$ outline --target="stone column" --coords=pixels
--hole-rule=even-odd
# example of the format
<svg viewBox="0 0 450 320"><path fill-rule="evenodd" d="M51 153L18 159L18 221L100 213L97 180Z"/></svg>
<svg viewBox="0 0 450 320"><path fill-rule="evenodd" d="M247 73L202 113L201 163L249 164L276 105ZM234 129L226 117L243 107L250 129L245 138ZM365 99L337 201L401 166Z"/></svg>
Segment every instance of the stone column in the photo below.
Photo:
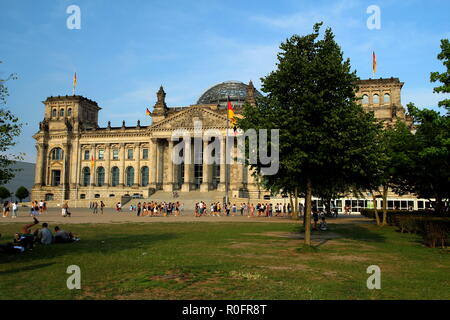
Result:
<svg viewBox="0 0 450 320"><path fill-rule="evenodd" d="M140 157L141 159L140 152L140 143L137 143L135 144L134 153L136 161L137 167L135 171L135 177L134 186L137 187L141 185L141 180L140 161Z"/></svg>
<svg viewBox="0 0 450 320"><path fill-rule="evenodd" d="M91 186L95 186L96 184L96 168L95 161L97 157L96 156L96 144L93 144L91 147L91 156L89 160L89 165L91 172L90 182ZM92 159L94 159L94 165L92 165Z"/></svg>
<svg viewBox="0 0 450 320"><path fill-rule="evenodd" d="M225 191L226 170L226 156L225 141L225 137L222 137L220 141L220 181L218 185L218 191Z"/></svg>
<svg viewBox="0 0 450 320"><path fill-rule="evenodd" d="M121 162L119 178L119 186L125 186L126 177L125 166L125 145L124 143L120 143L121 157Z"/></svg>
<svg viewBox="0 0 450 320"><path fill-rule="evenodd" d="M110 186L110 181L111 167L110 163L111 159L111 144L107 143L105 147L105 154L104 156L106 160L105 177L105 186L108 187Z"/></svg>
<svg viewBox="0 0 450 320"><path fill-rule="evenodd" d="M77 184L77 176L78 172L77 168L78 164L78 158L77 160L78 154L79 144L78 137L74 137L71 141L70 156L69 162L71 163L69 164L70 170L70 174L69 183L71 191L72 191L76 188ZM72 195L71 198L73 198Z"/></svg>
<svg viewBox="0 0 450 320"><path fill-rule="evenodd" d="M158 165L157 164L157 139L153 138L152 137L150 144L150 177L149 186L152 187L156 188L157 176L157 169Z"/></svg>
<svg viewBox="0 0 450 320"><path fill-rule="evenodd" d="M164 185L163 187L164 191L172 192L173 190L173 184L174 168L172 156L173 151L174 141L172 141L169 137L168 142L167 166L168 170L167 173L167 181L164 181Z"/></svg>
<svg viewBox="0 0 450 320"><path fill-rule="evenodd" d="M191 173L190 169L193 161L191 153L191 141L190 139L187 141L182 142L185 143L184 150L184 182L182 185L182 189L181 189L183 192L187 192L191 190Z"/></svg>
<svg viewBox="0 0 450 320"><path fill-rule="evenodd" d="M204 140L203 143L203 155L202 174L202 183L200 186L200 191L203 192L208 192L209 190L209 177L210 179L209 169L210 165L207 164L207 160L208 156L206 151L209 143L208 140Z"/></svg>
<svg viewBox="0 0 450 320"><path fill-rule="evenodd" d="M43 169L44 171L43 164L43 158L45 157L44 150L44 145L40 143L38 143L35 145L37 152L36 164L35 171L35 186L42 186L43 184Z"/></svg>

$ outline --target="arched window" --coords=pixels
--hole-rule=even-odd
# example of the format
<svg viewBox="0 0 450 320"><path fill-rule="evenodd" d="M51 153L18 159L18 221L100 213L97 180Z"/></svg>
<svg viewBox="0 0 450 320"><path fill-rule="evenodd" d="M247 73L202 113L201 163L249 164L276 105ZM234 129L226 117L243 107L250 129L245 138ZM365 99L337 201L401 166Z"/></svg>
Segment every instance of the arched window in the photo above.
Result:
<svg viewBox="0 0 450 320"><path fill-rule="evenodd" d="M133 185L134 181L134 168L132 167L127 167L126 172L126 185L130 187L131 186Z"/></svg>
<svg viewBox="0 0 450 320"><path fill-rule="evenodd" d="M67 112L67 116L69 116L69 118L72 114L72 109L70 108L68 108Z"/></svg>
<svg viewBox="0 0 450 320"><path fill-rule="evenodd" d="M384 93L384 102L385 104L389 104L390 102L390 96L387 92L385 95Z"/></svg>
<svg viewBox="0 0 450 320"><path fill-rule="evenodd" d="M57 111L58 110L54 109L52 111L52 117L56 117L57 115Z"/></svg>
<svg viewBox="0 0 450 320"><path fill-rule="evenodd" d="M147 166L143 166L141 170L141 176L142 186L147 186L149 182L149 168Z"/></svg>
<svg viewBox="0 0 450 320"><path fill-rule="evenodd" d="M373 97L373 104L379 104L379 95L378 94L374 94Z"/></svg>
<svg viewBox="0 0 450 320"><path fill-rule="evenodd" d="M113 186L117 186L119 183L119 168L117 167L113 167L111 171L111 185Z"/></svg>
<svg viewBox="0 0 450 320"><path fill-rule="evenodd" d="M51 155L51 160L62 160L63 158L63 152L61 148L54 148L53 150L52 148Z"/></svg>
<svg viewBox="0 0 450 320"><path fill-rule="evenodd" d="M362 97L362 104L366 105L369 104L369 98L367 94L364 94Z"/></svg>
<svg viewBox="0 0 450 320"><path fill-rule="evenodd" d="M98 167L97 172L97 185L99 186L103 186L105 182L105 169L102 167Z"/></svg>
<svg viewBox="0 0 450 320"><path fill-rule="evenodd" d="M60 109L60 117L64 117L64 109Z"/></svg>
<svg viewBox="0 0 450 320"><path fill-rule="evenodd" d="M83 184L83 186L89 186L90 182L90 171L89 167L84 167L83 170L82 175L83 173L83 180L82 178Z"/></svg>

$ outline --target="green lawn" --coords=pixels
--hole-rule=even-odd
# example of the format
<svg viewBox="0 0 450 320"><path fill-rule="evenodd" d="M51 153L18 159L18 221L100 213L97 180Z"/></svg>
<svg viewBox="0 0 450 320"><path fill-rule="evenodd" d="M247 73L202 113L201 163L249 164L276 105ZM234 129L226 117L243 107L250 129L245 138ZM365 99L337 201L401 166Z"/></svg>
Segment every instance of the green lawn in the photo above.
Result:
<svg viewBox="0 0 450 320"><path fill-rule="evenodd" d="M299 225L292 223L147 223L143 224L127 224L71 225L62 227L79 235L82 239L80 243L38 246L31 252L10 256L0 255L0 299L450 299L450 258L448 250L427 248L422 245L418 236L398 233L391 227L380 228L374 225L359 224L349 225L330 225L331 229L328 234L338 236L331 240L323 241L312 253L300 250L301 240L279 237L281 233L299 231ZM81 268L81 290L68 290L66 286L66 268L74 264ZM381 290L369 290L366 286L367 275L366 270L369 265L378 265L381 269ZM18 225L4 223L0 228L3 244L18 229Z"/></svg>

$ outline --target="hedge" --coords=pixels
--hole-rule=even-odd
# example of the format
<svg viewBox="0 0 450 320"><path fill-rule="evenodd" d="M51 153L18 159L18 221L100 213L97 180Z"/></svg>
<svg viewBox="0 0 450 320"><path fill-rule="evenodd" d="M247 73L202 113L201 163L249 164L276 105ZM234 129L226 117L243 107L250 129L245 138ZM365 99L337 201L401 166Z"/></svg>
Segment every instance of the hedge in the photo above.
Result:
<svg viewBox="0 0 450 320"><path fill-rule="evenodd" d="M411 211L389 210L387 212L387 221L388 225L399 227L398 230L403 233L414 233L422 235L425 244L430 247L436 247L437 245L443 247L449 245L450 221L450 217L447 215L440 215L433 213L422 211ZM360 213L369 218L375 219L374 209L364 209ZM382 219L383 211L378 209L380 219Z"/></svg>

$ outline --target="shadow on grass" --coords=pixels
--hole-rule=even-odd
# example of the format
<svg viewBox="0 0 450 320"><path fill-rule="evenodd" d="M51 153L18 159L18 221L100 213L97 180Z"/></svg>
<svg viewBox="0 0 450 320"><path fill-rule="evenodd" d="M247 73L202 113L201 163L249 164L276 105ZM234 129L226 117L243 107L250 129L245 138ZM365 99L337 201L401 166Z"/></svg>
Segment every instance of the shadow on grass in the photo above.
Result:
<svg viewBox="0 0 450 320"><path fill-rule="evenodd" d="M66 255L76 255L96 253L110 254L126 250L143 248L148 249L149 245L155 244L173 239L178 236L173 233L162 233L158 234L142 234L120 235L114 235L107 237L82 239L78 242L70 243L46 245L36 245L33 250L18 254L1 255L0 265L15 262L20 262L33 261L53 258Z"/></svg>
<svg viewBox="0 0 450 320"><path fill-rule="evenodd" d="M386 242L386 237L382 234L378 232L375 232L367 227L355 224L329 224L329 229L326 231L311 231L311 238L313 242L317 242L311 245L316 248L319 248L330 240L332 240L336 237L329 236L327 235L337 234L339 239L345 239L361 241L368 242L373 242L382 243ZM304 236L304 228L302 225L294 227L294 232L299 233ZM303 237L299 240L305 239Z"/></svg>
<svg viewBox="0 0 450 320"><path fill-rule="evenodd" d="M43 263L45 264L40 264L29 266L19 268L15 268L10 270L0 271L0 276L5 275L23 272L26 271L31 271L53 265L55 263Z"/></svg>

